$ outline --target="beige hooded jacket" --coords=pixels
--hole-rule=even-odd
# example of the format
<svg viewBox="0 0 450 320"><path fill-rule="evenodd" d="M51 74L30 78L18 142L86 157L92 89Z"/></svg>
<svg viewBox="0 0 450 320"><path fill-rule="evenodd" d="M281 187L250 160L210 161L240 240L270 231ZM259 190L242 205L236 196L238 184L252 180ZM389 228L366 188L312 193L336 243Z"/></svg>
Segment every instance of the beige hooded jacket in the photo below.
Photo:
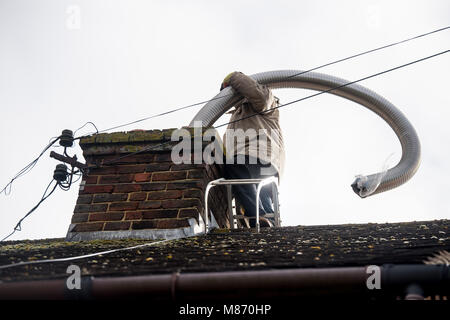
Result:
<svg viewBox="0 0 450 320"><path fill-rule="evenodd" d="M260 159L261 163L269 163L275 168L280 179L283 172L285 156L283 137L279 122L279 110L275 109L265 112L263 112L278 105L278 104L271 91L267 86L259 84L255 80L240 72L234 72L229 80L229 84L233 89L244 97L243 102L235 106L228 126L227 131L224 135L224 141L228 164L228 157L233 157L237 155L242 155Z"/></svg>

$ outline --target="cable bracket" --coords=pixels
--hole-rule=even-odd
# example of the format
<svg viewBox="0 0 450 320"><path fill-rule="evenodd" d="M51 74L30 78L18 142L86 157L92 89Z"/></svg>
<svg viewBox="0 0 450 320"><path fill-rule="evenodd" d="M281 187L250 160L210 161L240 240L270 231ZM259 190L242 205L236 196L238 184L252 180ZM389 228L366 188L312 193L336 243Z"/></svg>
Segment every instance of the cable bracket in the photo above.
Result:
<svg viewBox="0 0 450 320"><path fill-rule="evenodd" d="M77 161L77 158L75 154L73 157L71 157L65 156L57 153L51 150L50 157L65 163L69 164L73 167L79 168L82 171L86 170L89 167L85 164Z"/></svg>

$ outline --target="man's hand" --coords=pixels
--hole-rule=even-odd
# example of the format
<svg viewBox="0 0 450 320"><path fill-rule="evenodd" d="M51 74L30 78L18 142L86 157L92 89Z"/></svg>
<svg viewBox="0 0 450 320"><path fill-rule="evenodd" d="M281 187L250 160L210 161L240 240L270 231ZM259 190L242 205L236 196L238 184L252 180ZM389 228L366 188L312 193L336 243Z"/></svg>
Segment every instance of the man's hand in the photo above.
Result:
<svg viewBox="0 0 450 320"><path fill-rule="evenodd" d="M220 91L229 86L230 85L229 83L230 79L235 72L231 72L233 73L228 74L224 79L221 85L220 90Z"/></svg>

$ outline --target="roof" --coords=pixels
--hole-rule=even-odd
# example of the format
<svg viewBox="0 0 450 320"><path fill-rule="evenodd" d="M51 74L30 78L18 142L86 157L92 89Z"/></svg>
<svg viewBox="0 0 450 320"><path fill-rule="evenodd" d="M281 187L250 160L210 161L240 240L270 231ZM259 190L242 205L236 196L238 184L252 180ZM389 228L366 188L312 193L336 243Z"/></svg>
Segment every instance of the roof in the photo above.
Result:
<svg viewBox="0 0 450 320"><path fill-rule="evenodd" d="M105 276L126 276L131 275L197 272L272 269L283 268L330 267L392 264L421 263L439 251L450 249L449 234L450 220L428 221L378 224L359 224L298 226L264 229L258 234L254 230L242 229L236 230L218 229L209 234L169 241L139 248L71 261L33 264L4 269L0 269L0 282L46 279L67 278L66 268L73 263L80 266L82 275ZM47 239L43 240L10 241L0 244L0 266L23 261L33 261L41 259L50 259L82 255L111 249L128 247L148 243L148 240L103 240L67 242L63 239Z"/></svg>

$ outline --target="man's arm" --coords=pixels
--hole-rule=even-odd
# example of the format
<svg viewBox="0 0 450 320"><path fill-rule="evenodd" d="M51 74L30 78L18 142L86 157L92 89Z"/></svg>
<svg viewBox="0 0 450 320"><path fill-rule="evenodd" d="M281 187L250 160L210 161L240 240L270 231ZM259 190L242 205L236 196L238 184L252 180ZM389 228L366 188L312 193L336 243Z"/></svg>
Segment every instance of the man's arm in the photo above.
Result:
<svg viewBox="0 0 450 320"><path fill-rule="evenodd" d="M234 72L229 79L229 85L234 89L245 97L246 97L257 113L265 110L271 107L274 99L271 91L264 85L259 84L259 83L250 77L240 72Z"/></svg>

